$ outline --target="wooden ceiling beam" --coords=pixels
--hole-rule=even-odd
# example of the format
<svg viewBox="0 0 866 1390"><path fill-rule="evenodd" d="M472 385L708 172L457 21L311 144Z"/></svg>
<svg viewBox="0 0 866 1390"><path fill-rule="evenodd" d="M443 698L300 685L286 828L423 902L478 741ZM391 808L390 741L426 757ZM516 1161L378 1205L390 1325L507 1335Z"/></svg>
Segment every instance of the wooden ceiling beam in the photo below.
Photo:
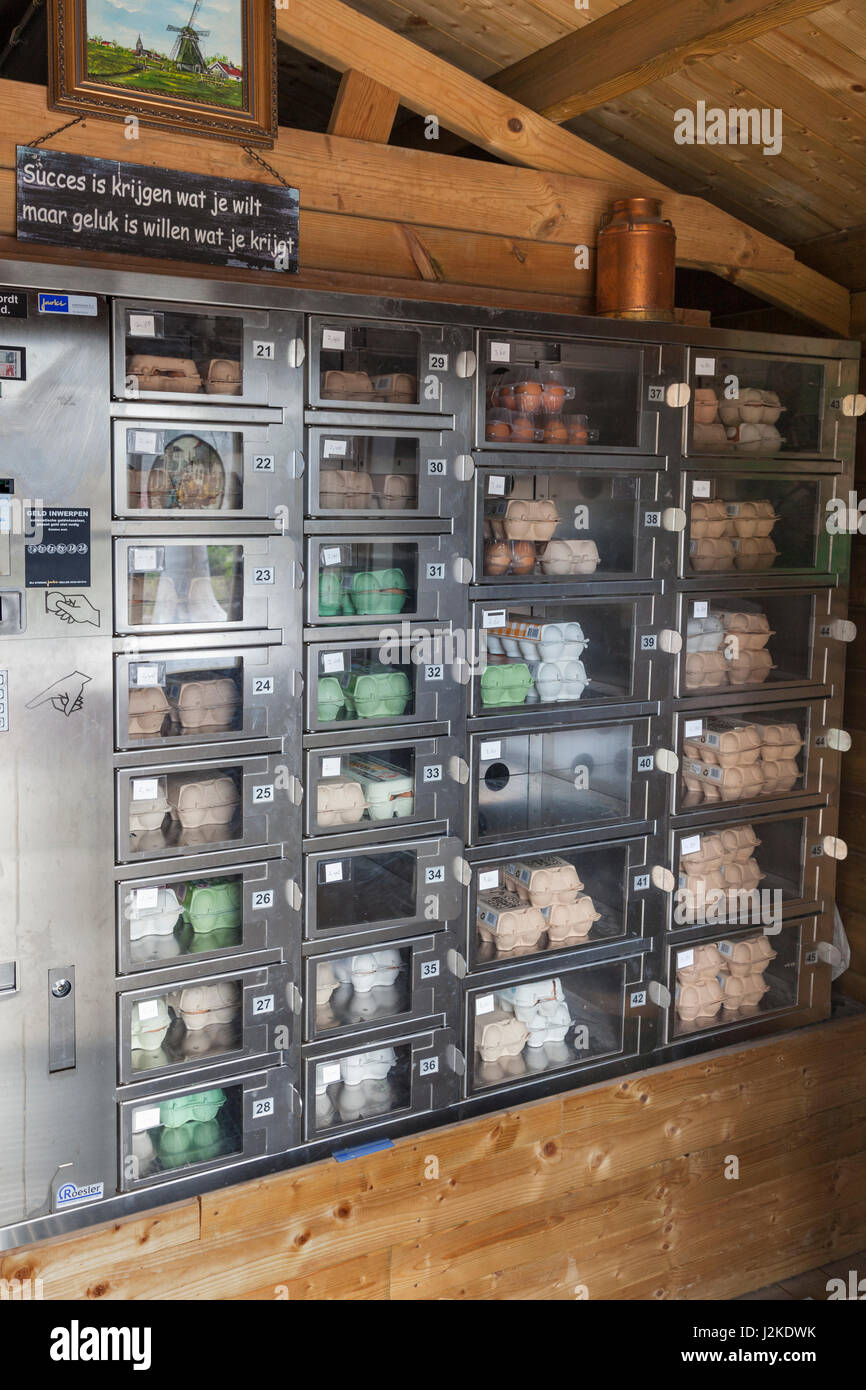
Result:
<svg viewBox="0 0 866 1390"><path fill-rule="evenodd" d="M490 79L496 88L559 124L671 74L688 63L710 57L824 8L830 0L726 0L722 5L716 0L634 0L517 62Z"/></svg>
<svg viewBox="0 0 866 1390"><path fill-rule="evenodd" d="M353 69L347 69L343 75L328 127L329 134L347 138L385 144L389 140L399 105L399 95L391 89L377 82L366 74Z"/></svg>
<svg viewBox="0 0 866 1390"><path fill-rule="evenodd" d="M281 39L340 71L354 67L398 92L402 103L419 114L437 118L442 125L510 163L528 165L536 169L619 182L624 197L640 182L642 194L668 200L669 190L566 131L553 122L337 0L292 0L290 7L276 10L277 29ZM754 293L806 317L841 336L847 334L850 317L850 297L848 291L796 261L790 270L775 276L727 265L723 273ZM777 12L782 0L766 0L762 9ZM766 280L774 280L772 296L767 293Z"/></svg>

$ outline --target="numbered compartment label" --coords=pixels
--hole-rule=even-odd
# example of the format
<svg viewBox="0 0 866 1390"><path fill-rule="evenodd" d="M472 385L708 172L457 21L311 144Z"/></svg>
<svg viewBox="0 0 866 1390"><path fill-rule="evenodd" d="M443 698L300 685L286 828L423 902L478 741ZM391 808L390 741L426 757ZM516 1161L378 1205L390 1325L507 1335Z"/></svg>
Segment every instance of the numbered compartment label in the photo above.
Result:
<svg viewBox="0 0 866 1390"><path fill-rule="evenodd" d="M647 1002L647 994L645 990L637 990L631 992L629 996L629 1005L631 1009L635 1009L645 1006Z"/></svg>
<svg viewBox="0 0 866 1390"><path fill-rule="evenodd" d="M653 770L655 765L654 755L650 754L638 756L636 763L636 770L639 772L647 772Z"/></svg>
<svg viewBox="0 0 866 1390"><path fill-rule="evenodd" d="M254 1098L252 1104L252 1116L253 1120L266 1118L274 1115L275 1111L275 1105L273 1097L267 1097L263 1098Z"/></svg>
<svg viewBox="0 0 866 1390"><path fill-rule="evenodd" d="M424 669L424 675L425 681L429 682L442 681L444 677L444 667L440 664L436 665L427 665Z"/></svg>
<svg viewBox="0 0 866 1390"><path fill-rule="evenodd" d="M253 694L257 696L269 696L275 694L275 680L273 676L267 677L255 677L253 680Z"/></svg>
<svg viewBox="0 0 866 1390"><path fill-rule="evenodd" d="M253 583L256 585L273 585L275 582L275 566L255 566L253 570Z"/></svg>
<svg viewBox="0 0 866 1390"><path fill-rule="evenodd" d="M424 1058L419 1061L418 1070L421 1077L431 1076L439 1072L439 1057L433 1057L431 1058Z"/></svg>
<svg viewBox="0 0 866 1390"><path fill-rule="evenodd" d="M643 634L640 640L640 649L643 651L657 650L657 636L654 634Z"/></svg>
<svg viewBox="0 0 866 1390"><path fill-rule="evenodd" d="M427 467L428 475L441 477L446 475L447 471L447 459L435 458L437 459L429 459Z"/></svg>
<svg viewBox="0 0 866 1390"><path fill-rule="evenodd" d="M255 360L266 361L273 361L275 358L275 341L254 341L252 345L253 356Z"/></svg>
<svg viewBox="0 0 866 1390"><path fill-rule="evenodd" d="M423 784L431 784L441 782L443 777L443 770L442 765L428 765L423 768L422 777Z"/></svg>
<svg viewBox="0 0 866 1390"><path fill-rule="evenodd" d="M444 372L448 370L449 359L449 355L444 353L430 353L429 360L428 370L434 372Z"/></svg>
<svg viewBox="0 0 866 1390"><path fill-rule="evenodd" d="M661 524L661 513L658 511L647 511L644 516L644 526L650 528L658 528Z"/></svg>
<svg viewBox="0 0 866 1390"><path fill-rule="evenodd" d="M426 576L428 580L438 581L445 578L445 566L444 562L427 563L426 570Z"/></svg>
<svg viewBox="0 0 866 1390"><path fill-rule="evenodd" d="M420 974L422 980L435 978L440 975L440 961L429 961L422 962Z"/></svg>
<svg viewBox="0 0 866 1390"><path fill-rule="evenodd" d="M425 869L425 884L442 884L445 880L445 869L444 865L437 865L435 866L430 866Z"/></svg>
<svg viewBox="0 0 866 1390"><path fill-rule="evenodd" d="M258 1016L274 1012L275 1005L275 997L272 993L267 995L255 996L252 1000L252 1012L254 1016Z"/></svg>
<svg viewBox="0 0 866 1390"><path fill-rule="evenodd" d="M642 873L635 876L633 880L633 892L639 892L647 890L651 885L651 877L649 873Z"/></svg>
<svg viewBox="0 0 866 1390"><path fill-rule="evenodd" d="M256 911L269 909L273 907L274 903L274 890L255 890L252 894L251 902L252 910Z"/></svg>
<svg viewBox="0 0 866 1390"><path fill-rule="evenodd" d="M258 454L253 456L253 470L257 472L275 473L275 455L271 454Z"/></svg>
<svg viewBox="0 0 866 1390"><path fill-rule="evenodd" d="M273 784L267 785L258 785L253 788L253 804L266 804L273 803L275 799L275 788Z"/></svg>
<svg viewBox="0 0 866 1390"><path fill-rule="evenodd" d="M663 385L655 385L651 384L648 388L648 401L651 403L659 403L664 401L665 397L665 389Z"/></svg>

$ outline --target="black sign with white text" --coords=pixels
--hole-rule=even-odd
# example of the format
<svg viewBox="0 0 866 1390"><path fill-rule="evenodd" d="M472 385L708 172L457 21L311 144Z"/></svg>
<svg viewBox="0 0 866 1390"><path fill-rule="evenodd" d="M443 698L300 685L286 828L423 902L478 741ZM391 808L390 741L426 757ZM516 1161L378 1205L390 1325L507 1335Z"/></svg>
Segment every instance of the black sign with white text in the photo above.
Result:
<svg viewBox="0 0 866 1390"><path fill-rule="evenodd" d="M103 160L24 146L17 149L17 239L86 249L295 274L298 269L299 192L281 185L221 179L174 170Z"/></svg>

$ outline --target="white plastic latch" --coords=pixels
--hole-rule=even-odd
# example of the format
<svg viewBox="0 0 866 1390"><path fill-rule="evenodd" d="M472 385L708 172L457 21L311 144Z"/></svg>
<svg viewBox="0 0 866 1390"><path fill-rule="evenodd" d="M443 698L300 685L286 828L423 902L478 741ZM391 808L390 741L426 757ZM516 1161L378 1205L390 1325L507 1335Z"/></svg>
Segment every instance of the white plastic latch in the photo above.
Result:
<svg viewBox="0 0 866 1390"><path fill-rule="evenodd" d="M294 911L299 911L302 905L303 900L303 896L299 887L295 880L289 880L286 886L286 895L289 906Z"/></svg>
<svg viewBox="0 0 866 1390"><path fill-rule="evenodd" d="M462 758L456 755L449 758L448 768L450 779L460 785L466 785L469 780L470 771L468 763Z"/></svg>
<svg viewBox="0 0 866 1390"><path fill-rule="evenodd" d="M683 641L681 633L672 629L661 629L658 635L658 646L661 651L668 654L677 654L682 651Z"/></svg>
<svg viewBox="0 0 866 1390"><path fill-rule="evenodd" d="M669 1007L671 1003L671 995L669 990L663 983L656 981L650 981L648 988L648 994L651 1001L658 1006L665 1009Z"/></svg>
<svg viewBox="0 0 866 1390"><path fill-rule="evenodd" d="M456 370L458 378L463 379L468 379L474 377L477 369L477 356L475 352L471 350L466 350L459 353L456 360Z"/></svg>
<svg viewBox="0 0 866 1390"><path fill-rule="evenodd" d="M473 457L468 454L461 454L456 457L455 464L455 475L458 481L465 482L471 481L475 473L475 462Z"/></svg>
<svg viewBox="0 0 866 1390"><path fill-rule="evenodd" d="M688 405L691 399L691 389L687 382L679 382L669 385L666 389L665 398L667 406L675 408L682 408Z"/></svg>
<svg viewBox="0 0 866 1390"><path fill-rule="evenodd" d="M302 697L305 687L305 683L303 673L294 669L290 674L290 693L292 698L298 699Z"/></svg>
<svg viewBox="0 0 866 1390"><path fill-rule="evenodd" d="M292 774L289 779L288 794L291 804L296 807L302 804L304 797L304 788L302 782Z"/></svg>
<svg viewBox="0 0 866 1390"><path fill-rule="evenodd" d="M451 667L452 679L458 684L464 686L469 684L472 674L471 664L464 658L457 658Z"/></svg>
<svg viewBox="0 0 866 1390"><path fill-rule="evenodd" d="M470 885L472 876L471 867L467 861L461 857L457 857L454 862L454 871L457 881L464 887Z"/></svg>
<svg viewBox="0 0 866 1390"><path fill-rule="evenodd" d="M825 854L830 858L841 861L846 859L848 854L848 847L846 842L839 837L827 835L823 839L823 849Z"/></svg>
<svg viewBox="0 0 866 1390"><path fill-rule="evenodd" d="M842 398L841 405L841 411L844 416L851 418L857 418L863 416L866 411L866 395L860 393L855 394L849 394Z"/></svg>
<svg viewBox="0 0 866 1390"><path fill-rule="evenodd" d="M842 963L842 956L840 951L834 943L822 941L818 943L816 950L817 956L821 961L834 967Z"/></svg>
<svg viewBox="0 0 866 1390"><path fill-rule="evenodd" d="M687 522L686 512L681 508L674 507L665 509L662 513L661 521L662 527L665 531L676 533L684 532Z"/></svg>
<svg viewBox="0 0 866 1390"><path fill-rule="evenodd" d="M290 456L288 470L288 476L293 480L301 479L304 476L306 468L305 456L301 450L292 450Z"/></svg>
<svg viewBox="0 0 866 1390"><path fill-rule="evenodd" d="M666 893L671 893L674 889L676 880L672 871L666 867L660 866L654 866L651 870L650 878L653 885L657 888Z"/></svg>
<svg viewBox="0 0 866 1390"><path fill-rule="evenodd" d="M466 976L468 968L467 963L462 954L454 949L449 949L446 956L446 965L450 973L461 980Z"/></svg>
<svg viewBox="0 0 866 1390"><path fill-rule="evenodd" d="M464 1054L453 1044L449 1043L445 1049L446 1063L450 1070L456 1075L461 1077L465 1074L466 1068L466 1064Z"/></svg>
<svg viewBox="0 0 866 1390"><path fill-rule="evenodd" d="M455 557L452 563L452 571L455 583L463 585L468 585L472 582L473 574L473 567L471 561L464 557Z"/></svg>
<svg viewBox="0 0 866 1390"><path fill-rule="evenodd" d="M843 752L849 751L852 745L852 737L845 729L829 728L826 733L826 743L828 747L836 751Z"/></svg>
<svg viewBox="0 0 866 1390"><path fill-rule="evenodd" d="M831 636L839 641L847 643L854 641L857 635L857 629L855 623L847 619L837 619L832 622L830 626Z"/></svg>
<svg viewBox="0 0 866 1390"><path fill-rule="evenodd" d="M288 345L287 357L289 367L296 369L302 367L306 358L306 349L305 344L302 338L294 338Z"/></svg>
<svg viewBox="0 0 866 1390"><path fill-rule="evenodd" d="M671 750L663 748L656 750L655 757L656 767L662 772L668 775L673 775L679 770L679 758L676 753Z"/></svg>
<svg viewBox="0 0 866 1390"><path fill-rule="evenodd" d="M303 997L295 984L291 983L287 987L286 991L287 1001L291 1011L295 1015L300 1015L303 1005Z"/></svg>

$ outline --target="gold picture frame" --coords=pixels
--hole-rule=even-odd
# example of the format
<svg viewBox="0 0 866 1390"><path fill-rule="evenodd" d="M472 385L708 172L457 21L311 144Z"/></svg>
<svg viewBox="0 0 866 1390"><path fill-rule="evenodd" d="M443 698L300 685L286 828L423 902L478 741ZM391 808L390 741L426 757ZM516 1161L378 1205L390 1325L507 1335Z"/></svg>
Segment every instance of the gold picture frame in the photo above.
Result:
<svg viewBox="0 0 866 1390"><path fill-rule="evenodd" d="M106 0L49 0L49 106L59 111L123 121L132 116L147 126L251 145L272 146L277 134L276 39L274 0L151 0L137 12L128 12Z"/></svg>

